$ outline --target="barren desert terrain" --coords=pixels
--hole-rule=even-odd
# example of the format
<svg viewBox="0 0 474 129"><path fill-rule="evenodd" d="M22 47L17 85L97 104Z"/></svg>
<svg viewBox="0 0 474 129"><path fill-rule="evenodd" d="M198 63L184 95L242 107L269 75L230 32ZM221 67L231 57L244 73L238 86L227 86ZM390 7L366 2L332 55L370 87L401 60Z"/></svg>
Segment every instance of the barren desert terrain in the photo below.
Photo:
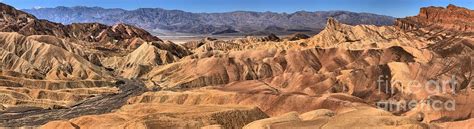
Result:
<svg viewBox="0 0 474 129"><path fill-rule="evenodd" d="M121 128L136 129L146 128L227 129L279 129L296 128L300 129L369 128L408 128L412 129L439 128L474 128L474 97L472 84L474 68L474 10L453 5L445 7L422 7L418 15L396 19L393 25L350 25L342 23L334 18L327 18L324 29L314 36L300 33L289 35L247 36L227 38L217 38L184 39L179 43L155 36L143 29L127 24L76 23L67 25L44 20L5 4L0 5L0 128L85 129Z"/></svg>

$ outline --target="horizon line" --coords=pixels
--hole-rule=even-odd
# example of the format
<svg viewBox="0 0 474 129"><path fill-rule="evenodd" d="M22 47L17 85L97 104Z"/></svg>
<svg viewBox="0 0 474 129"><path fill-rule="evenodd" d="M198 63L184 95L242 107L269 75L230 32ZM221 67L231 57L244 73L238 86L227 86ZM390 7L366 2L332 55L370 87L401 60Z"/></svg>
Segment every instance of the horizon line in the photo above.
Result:
<svg viewBox="0 0 474 129"><path fill-rule="evenodd" d="M135 11L141 9L161 9L169 11L181 11L191 13L202 13L207 14L220 13L224 13L243 12L252 12L265 13L270 12L268 13L287 14L293 14L299 12L309 12L313 13L322 12L348 12L364 14L371 14L383 16L386 16L394 18L403 18L401 17L393 16L389 15L376 13L360 11L339 10L317 10L311 11L305 10L301 10L289 12L285 11L268 11L270 10L265 11L245 10L241 10L221 11L216 11L204 12L192 11L177 9L172 9L160 7L143 7L130 9L122 8L109 8L97 6L90 6L79 5L75 6L66 6L46 7L34 8L18 9L21 10L35 10L48 9L52 9L61 7L70 8L80 7L91 8L99 8L107 10L116 9L118 9L128 11ZM445 8L442 6L433 6L436 7L441 7ZM409 16L405 16L403 17L407 17Z"/></svg>

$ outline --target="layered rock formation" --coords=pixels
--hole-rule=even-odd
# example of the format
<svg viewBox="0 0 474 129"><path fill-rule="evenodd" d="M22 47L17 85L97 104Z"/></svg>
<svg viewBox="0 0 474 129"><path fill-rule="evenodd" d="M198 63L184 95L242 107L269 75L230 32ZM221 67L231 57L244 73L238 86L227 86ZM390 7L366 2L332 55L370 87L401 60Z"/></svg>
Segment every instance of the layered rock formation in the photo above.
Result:
<svg viewBox="0 0 474 129"><path fill-rule="evenodd" d="M78 128L181 128L198 129L201 127L212 125L218 125L222 128L240 128L253 121L260 119L267 118L268 116L255 107L235 106L186 106L162 104L138 104L134 105L128 105L123 107L114 113L94 116L84 116L67 121L54 121L40 127L45 129L56 128L61 128L68 126Z"/></svg>
<svg viewBox="0 0 474 129"><path fill-rule="evenodd" d="M310 37L296 35L286 39L271 35L264 37L247 37L225 41L211 38L186 43L181 45L151 37L147 33L126 25L119 25L110 27L99 24L74 24L76 29L65 30L63 25L51 23L54 31L38 30L28 32L46 35L31 35L18 30L0 33L0 63L1 67L0 82L0 126L12 127L29 126L45 128L312 128L369 128L373 126L381 128L444 128L452 126L470 126L474 106L472 102L473 51L474 37L469 29L460 29L454 21L468 24L472 10L451 6L447 8L423 8L420 15L397 20L397 26L349 25L343 24L332 18L328 18L326 27L320 34ZM10 6L1 7L7 12L8 26L24 26L22 19L37 21L33 16L14 10ZM458 20L442 22L431 16L436 13L453 16L461 12L467 15L457 16ZM67 37L73 34L81 38ZM407 105L408 101L416 104Z"/></svg>
<svg viewBox="0 0 474 129"><path fill-rule="evenodd" d="M402 19L397 19L396 25L404 29L418 29L422 28L429 29L437 29L441 31L465 31L470 32L474 31L474 27L473 22L474 14L472 10L466 8L460 7L453 5L449 5L445 8L441 7L430 7L420 8L420 12L417 16L409 17Z"/></svg>
<svg viewBox="0 0 474 129"><path fill-rule="evenodd" d="M104 59L103 62L104 66L113 69L115 69L117 74L127 78L136 78L150 71L154 67L167 64L172 63L177 61L184 56L185 56L191 53L188 50L181 46L171 43L162 43L151 42L143 44L132 52L127 55L123 57L113 57ZM117 70L122 70L118 72Z"/></svg>
<svg viewBox="0 0 474 129"><path fill-rule="evenodd" d="M110 112L116 106L121 106L127 97L142 92L142 88L138 88L131 84L120 87L124 82L110 70L102 65L102 58L111 57L110 53L120 54L126 52L133 44L139 45L144 42L151 41L162 42L158 38L141 29L127 25L121 24L114 26L108 26L96 23L65 25L37 19L31 15L15 9L2 3L0 7L2 13L0 35L0 64L1 68L0 101L1 108L0 119L0 126L29 126L42 124L55 119L73 118L85 114L89 114ZM171 44L162 43L163 49L174 49ZM99 48L117 49L117 51L109 52ZM94 105L101 108L92 110L90 105ZM176 50L169 53L177 53L184 50ZM187 54L184 52L177 55L182 56ZM108 48L107 44L115 44ZM139 39L140 44L136 40Z"/></svg>
<svg viewBox="0 0 474 129"><path fill-rule="evenodd" d="M384 48L392 46L408 46L417 48L421 48L425 47L429 42L421 38L412 36L409 34L400 31L397 27L391 26L385 26L379 27L371 25L363 25L351 26L339 23L337 20L330 18L329 17L326 28L317 35L311 38L309 41L311 43L315 46L322 47L332 47L341 48L356 49L379 48Z"/></svg>
<svg viewBox="0 0 474 129"><path fill-rule="evenodd" d="M257 106L265 113L271 116L277 116L288 112L295 111L302 113L316 109L329 109L337 111L343 111L351 109L358 105L364 105L362 99L345 94L341 94L337 93L333 94L328 94L320 96L310 96L302 94L292 93L277 94L274 88L260 86L255 88L246 90L247 87L238 88L232 87L221 89L194 90L183 92L164 92L148 93L129 99L128 104L139 104L148 103L150 104L157 103L194 106L195 105L234 105ZM306 102L305 106L298 105ZM251 86L257 85L255 83ZM246 83L250 85L251 83Z"/></svg>
<svg viewBox="0 0 474 129"><path fill-rule="evenodd" d="M132 41L140 39L146 41L161 41L160 39L152 35L146 31L142 29L133 26L122 24L117 24L113 26L108 26L103 24L97 23L74 24L68 25L64 25L57 23L52 22L38 19L32 15L15 9L11 6L0 3L2 13L2 17L0 25L0 32L17 32L24 35L28 36L33 35L50 35L55 36L61 38L69 38L91 42L96 42L109 43L107 42L117 43L118 41L125 42L128 44L132 43Z"/></svg>
<svg viewBox="0 0 474 129"><path fill-rule="evenodd" d="M113 26L109 26L97 23L92 23L88 24L88 23L84 24L83 23L79 24L73 24L65 26L67 32L68 32L67 36L63 36L65 37L77 39L86 41L91 42L100 42L104 43L111 42L116 43L120 41L125 41L131 44L136 40L143 40L143 42L157 41L161 41L160 39L152 35L146 31L142 29L132 26L120 23Z"/></svg>
<svg viewBox="0 0 474 129"><path fill-rule="evenodd" d="M292 112L276 117L264 119L253 122L243 127L246 129L263 129L270 128L274 129L295 128L318 128L322 129L341 128L425 128L429 127L428 125L420 122L413 119L408 118L399 116L395 116L389 112L369 107L360 106L353 110L336 114L332 111L323 109L311 111L300 115L294 112Z"/></svg>
<svg viewBox="0 0 474 129"><path fill-rule="evenodd" d="M106 73L102 68L91 63L82 57L72 52L66 50L56 45L61 45L59 44L51 44L39 42L33 38L28 38L17 33L0 33L0 39L2 55L2 69L12 71L28 74L39 78L59 80L76 79L93 79L110 78L111 76Z"/></svg>

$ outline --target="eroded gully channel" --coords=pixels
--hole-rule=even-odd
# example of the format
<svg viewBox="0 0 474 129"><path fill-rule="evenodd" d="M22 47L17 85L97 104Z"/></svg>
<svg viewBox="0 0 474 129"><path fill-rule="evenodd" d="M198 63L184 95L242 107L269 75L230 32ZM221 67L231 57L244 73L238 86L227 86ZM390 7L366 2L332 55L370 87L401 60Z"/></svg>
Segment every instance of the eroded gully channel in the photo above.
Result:
<svg viewBox="0 0 474 129"><path fill-rule="evenodd" d="M0 127L12 127L35 126L39 126L44 124L50 121L59 120L66 120L74 118L85 115L95 115L100 114L109 113L121 107L126 104L128 98L135 96L140 95L146 91L142 82L134 80L130 80L122 79L122 83L117 85L120 91L119 93L113 94L109 94L99 95L95 97L85 100L74 105L69 108L61 109L38 109L18 110L14 110L10 111L0 112Z"/></svg>

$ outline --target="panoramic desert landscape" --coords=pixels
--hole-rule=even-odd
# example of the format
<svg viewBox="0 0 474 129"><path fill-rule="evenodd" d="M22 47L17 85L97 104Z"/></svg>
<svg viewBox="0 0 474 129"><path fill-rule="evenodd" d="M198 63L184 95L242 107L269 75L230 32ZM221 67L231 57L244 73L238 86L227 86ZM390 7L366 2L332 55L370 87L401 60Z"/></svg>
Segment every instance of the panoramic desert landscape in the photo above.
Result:
<svg viewBox="0 0 474 129"><path fill-rule="evenodd" d="M21 10L0 2L0 128L81 129L146 129L178 128L191 129L338 129L356 128L463 129L474 128L474 96L472 84L474 68L474 10L458 5L450 5L443 7L428 6L419 9L419 14L402 18L365 13L343 11L280 13L233 12L229 13L192 13L174 10L152 9L123 10L92 7L64 7ZM276 21L274 25L266 25L264 19ZM100 19L91 15L101 14ZM150 15L146 12L153 12L157 15Z"/></svg>

